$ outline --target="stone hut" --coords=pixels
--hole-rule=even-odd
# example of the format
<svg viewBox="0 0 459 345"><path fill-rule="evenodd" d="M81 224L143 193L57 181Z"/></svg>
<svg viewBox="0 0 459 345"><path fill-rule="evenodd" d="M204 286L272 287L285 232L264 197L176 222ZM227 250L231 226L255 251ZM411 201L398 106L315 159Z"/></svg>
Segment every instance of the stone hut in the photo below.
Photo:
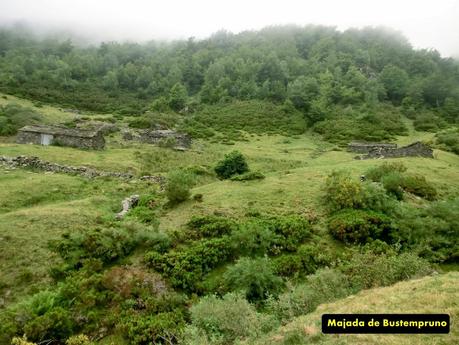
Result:
<svg viewBox="0 0 459 345"><path fill-rule="evenodd" d="M180 133L173 130L139 130L133 133L128 131L123 133L123 138L126 140L133 140L145 143L160 145L163 142L167 140L172 140L174 148L189 148L191 145L191 137L184 133Z"/></svg>
<svg viewBox="0 0 459 345"><path fill-rule="evenodd" d="M398 144L386 143L362 142L359 142L355 141L348 144L348 151L364 154L365 153L369 153L374 150L385 149L396 149Z"/></svg>
<svg viewBox="0 0 459 345"><path fill-rule="evenodd" d="M367 154L358 158L362 159L381 158L389 158L412 157L418 157L433 158L433 150L427 145L423 143L418 141L406 146L398 148L390 148L384 147L378 148L374 148Z"/></svg>
<svg viewBox="0 0 459 345"><path fill-rule="evenodd" d="M25 126L19 130L16 140L17 143L26 144L56 145L65 146L88 149L103 149L105 145L104 137L100 131L91 131L52 126L34 125L32 126Z"/></svg>

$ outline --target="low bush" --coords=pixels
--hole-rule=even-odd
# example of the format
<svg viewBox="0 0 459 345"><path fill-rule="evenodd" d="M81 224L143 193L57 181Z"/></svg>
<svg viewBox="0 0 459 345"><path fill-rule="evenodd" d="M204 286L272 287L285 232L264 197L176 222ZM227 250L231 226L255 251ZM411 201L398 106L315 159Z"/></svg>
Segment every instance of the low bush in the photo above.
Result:
<svg viewBox="0 0 459 345"><path fill-rule="evenodd" d="M371 240L378 239L388 242L391 240L391 233L394 228L392 219L385 215L374 211L348 209L337 212L328 219L328 228L332 236L347 243L365 243Z"/></svg>
<svg viewBox="0 0 459 345"><path fill-rule="evenodd" d="M314 274L307 277L306 281L290 288L289 290L279 295L278 299L271 298L268 302L268 310L284 323L287 322L295 317L309 313L315 310L317 306L323 303L332 301L336 299L343 298L351 293L349 282L346 276L338 270L326 269L318 271Z"/></svg>
<svg viewBox="0 0 459 345"><path fill-rule="evenodd" d="M192 326L203 332L208 339L212 339L212 344L231 344L235 341L265 333L277 325L272 318L259 313L255 309L241 294L233 293L229 293L221 298L211 295L203 298L196 304L191 307L191 316ZM192 333L191 329L186 333ZM189 343L185 340L185 344Z"/></svg>
<svg viewBox="0 0 459 345"><path fill-rule="evenodd" d="M397 172L393 172L383 176L381 180L382 184L386 190L388 194L393 196L398 200L402 200L404 192L403 187L403 175Z"/></svg>
<svg viewBox="0 0 459 345"><path fill-rule="evenodd" d="M180 170L176 170L169 173L167 179L167 183L165 189L166 195L168 199L171 204L177 204L186 200L190 197L191 193L190 192L191 187L194 185L194 177L190 174L184 171Z"/></svg>
<svg viewBox="0 0 459 345"><path fill-rule="evenodd" d="M223 160L219 161L214 169L218 177L223 179L227 179L237 174L242 174L250 170L247 164L244 156L238 151L233 151L227 154L226 154Z"/></svg>
<svg viewBox="0 0 459 345"><path fill-rule="evenodd" d="M349 173L342 171L333 171L327 178L325 184L325 188L324 202L331 211L336 211L349 208L359 208L362 204L362 184L358 181L352 178Z"/></svg>
<svg viewBox="0 0 459 345"><path fill-rule="evenodd" d="M229 267L223 276L224 285L228 291L240 291L244 293L248 301L253 302L259 302L264 300L270 295L277 295L283 286L283 282L281 278L276 275L269 259L265 257L263 258L257 258L253 259L249 258L240 258L234 265Z"/></svg>
<svg viewBox="0 0 459 345"><path fill-rule="evenodd" d="M131 344L138 345L161 344L172 344L177 342L178 337L185 325L185 319L183 313L179 310L175 310L171 312L163 312L152 315L133 315L123 318L120 325L118 326L123 332Z"/></svg>
<svg viewBox="0 0 459 345"><path fill-rule="evenodd" d="M437 146L442 149L448 151L450 151L456 154L459 154L459 128L455 128L457 129L452 129L438 133L437 133L435 137Z"/></svg>
<svg viewBox="0 0 459 345"><path fill-rule="evenodd" d="M399 254L392 249L382 253L377 253L364 247L362 250L356 249L350 251L349 257L337 268L347 276L354 291L371 288L391 285L399 281L406 280L426 275L433 272L428 262L413 253L403 253Z"/></svg>
<svg viewBox="0 0 459 345"><path fill-rule="evenodd" d="M265 177L265 175L260 172L255 171L253 172L247 172L243 174L239 175L232 176L230 179L233 181L242 181L257 180L264 179Z"/></svg>
<svg viewBox="0 0 459 345"><path fill-rule="evenodd" d="M437 192L434 186L427 181L424 176L418 175L408 175L403 177L402 182L402 187L405 192L408 192L426 199L431 201L435 200L437 196Z"/></svg>
<svg viewBox="0 0 459 345"><path fill-rule="evenodd" d="M0 107L0 136L13 135L17 133L17 130L26 125L30 125L35 123L39 123L43 121L43 116L32 109L21 106L17 104L11 103Z"/></svg>
<svg viewBox="0 0 459 345"><path fill-rule="evenodd" d="M223 236L218 238L202 240L195 243L183 250L179 251L171 251L166 254L161 254L155 251L150 252L145 255L145 260L149 265L169 278L174 287L179 287L190 292L197 291L204 275L214 268L231 258L233 251L232 244L228 236Z"/></svg>
<svg viewBox="0 0 459 345"><path fill-rule="evenodd" d="M191 238L195 239L215 237L220 237L224 235L229 235L238 227L235 221L228 218L210 215L207 216L193 216L187 225L189 234Z"/></svg>
<svg viewBox="0 0 459 345"><path fill-rule="evenodd" d="M403 163L399 162L384 162L384 163L376 167L374 167L366 171L365 176L369 179L375 182L381 182L382 178L386 175L390 174L391 173L401 173L399 174L406 172L407 168L406 167Z"/></svg>
<svg viewBox="0 0 459 345"><path fill-rule="evenodd" d="M400 241L403 245L416 251L423 257L433 262L459 262L459 216L459 198L450 200L434 202L426 208L417 208L406 205L397 216L397 225L398 231L395 233L397 241Z"/></svg>

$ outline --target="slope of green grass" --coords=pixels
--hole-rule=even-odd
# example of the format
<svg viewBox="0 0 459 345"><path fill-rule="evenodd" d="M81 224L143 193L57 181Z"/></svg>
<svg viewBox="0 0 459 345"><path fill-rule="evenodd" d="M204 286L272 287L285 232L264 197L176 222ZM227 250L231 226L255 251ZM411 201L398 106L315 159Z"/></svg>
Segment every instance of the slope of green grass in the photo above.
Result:
<svg viewBox="0 0 459 345"><path fill-rule="evenodd" d="M332 303L320 305L313 313L298 317L286 325L254 342L247 342L246 345L280 345L321 344L325 345L338 344L342 345L353 344L367 345L372 344L388 345L397 344L403 345L432 344L459 344L459 328L456 321L459 316L459 272L450 272L450 273L401 282L389 287L366 290L349 297ZM380 335L376 334L342 335L322 335L321 330L321 316L325 313L448 313L452 321L450 334L438 335L392 335L386 334Z"/></svg>

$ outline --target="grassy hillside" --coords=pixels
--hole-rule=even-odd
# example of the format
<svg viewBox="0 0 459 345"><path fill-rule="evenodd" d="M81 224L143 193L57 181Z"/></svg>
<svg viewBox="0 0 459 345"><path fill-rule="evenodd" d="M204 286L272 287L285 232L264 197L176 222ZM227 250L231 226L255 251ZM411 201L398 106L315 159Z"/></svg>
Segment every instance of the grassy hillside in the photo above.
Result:
<svg viewBox="0 0 459 345"><path fill-rule="evenodd" d="M368 345L373 344L389 345L396 344L406 345L411 344L457 344L459 340L459 328L456 321L459 316L459 272L451 272L451 273L398 283L389 287L366 290L359 293L333 303L320 305L315 312L298 318L256 342L247 342L246 345L321 344L339 344L343 345L352 344ZM444 335L344 335L322 335L321 330L321 315L325 313L446 313L450 315L452 322L450 334Z"/></svg>
<svg viewBox="0 0 459 345"><path fill-rule="evenodd" d="M174 336L190 323L189 307L198 303L207 292L222 294L233 290L222 283L225 273L236 265L236 260L244 255L269 256L269 260L289 268L288 263L304 256L320 262L300 272L282 277L283 284L300 284L320 267L339 265L353 257L341 258L356 246L333 239L327 228L329 210L324 203L325 181L334 170L346 170L357 184L359 177L370 169L381 165L381 160L355 160L354 154L310 131L301 134L282 130L284 135L250 130L254 123L248 123L247 131L229 132L225 141L223 136L195 139L190 150L181 152L155 146L124 141L119 133L108 135L106 148L98 152L64 147L15 144L13 136L0 139L0 156L32 155L48 161L76 166L88 166L107 171L132 172L136 177L147 174L168 174L178 168L195 176L195 184L191 189L191 198L178 204L168 203L167 195L153 184L137 179L126 181L109 178L86 179L82 177L28 170L0 168L0 319L4 312L32 304L34 294L45 289L49 294L73 293L70 304L62 304L73 320L84 314L94 318L84 325L77 321L68 333L42 333L64 339L78 330L105 342L145 344L140 337L156 329L156 312L164 309L165 324L157 327L173 327ZM408 172L421 175L435 187L440 201L459 197L459 155L436 149L434 159L416 158L398 158L389 161L404 164ZM262 247L274 239L281 241L282 237L256 233L272 226L278 221L285 221L285 239L295 238L295 231L305 231L289 250L282 252L275 242L269 254L238 253L228 254L225 261L218 261L194 270L193 263L215 254L209 247L228 241L232 249L247 243ZM188 260L187 254L193 258L184 270L193 274L201 270L203 287L196 292L175 284L161 266L152 267L145 258L158 248L162 257ZM234 150L241 151L252 171L260 172L266 177L260 180L244 181L219 180L213 168L227 153ZM420 302L435 288L440 292L433 298L432 311L447 310L457 313L457 305L446 305L445 299L457 297L452 285L459 275L452 273L445 276L428 278L416 282ZM390 288L367 291L337 304L362 298L361 306L378 309L387 299L387 291L399 291L393 303L393 307L412 303L405 300L407 282ZM217 218L217 225L236 233L236 237L193 234L188 223L196 215L224 216L224 220ZM301 317L266 337L258 343L295 344L298 336L304 341ZM7 100L33 107L44 116L46 123L60 123L68 121L73 115L59 109L46 106L37 107L29 102L8 96ZM121 200L133 194L140 194L142 202L130 219L116 222L114 215L120 210ZM418 140L432 141L433 133L415 131L411 120L403 119L409 131L407 136L398 136L396 140L401 146ZM314 317L323 307L315 313L304 317L310 324L307 329L308 341L348 343L345 337L329 338L318 336ZM401 207L407 205L416 210L428 209L433 202L408 193L402 201L391 200ZM40 310L37 315L38 324L27 326L36 331L31 340L40 339L43 321L44 332L55 326L54 315L48 322ZM218 128L218 111L199 114L204 123L206 118L212 118L216 132L225 131L225 125ZM94 242L93 238L99 229L120 237L113 241L110 237ZM51 278L50 268L69 264L57 281ZM152 280L167 290L165 297L158 297L155 290L148 290ZM63 240L60 256L50 249L49 242L58 239ZM267 121L273 129L280 122L272 117L278 108L270 110ZM242 114L233 128L240 129L247 112ZM418 262L424 275L429 266L422 260ZM69 259L81 257L81 262L68 264ZM109 317L120 314L123 324ZM251 307L263 314L263 305ZM412 277L411 273L399 277L393 281ZM230 105L223 114L228 122ZM428 220L434 223L446 213ZM428 342L433 338L413 337ZM440 230L450 231L442 222ZM143 297L149 307L142 307ZM119 126L125 126L127 122L118 121ZM419 306L413 301L413 312ZM138 285L139 279L149 284ZM449 269L458 269L450 262ZM267 222L263 215L273 218ZM372 294L379 298L371 301ZM173 262L179 271L181 266ZM56 303L64 303L56 297Z"/></svg>

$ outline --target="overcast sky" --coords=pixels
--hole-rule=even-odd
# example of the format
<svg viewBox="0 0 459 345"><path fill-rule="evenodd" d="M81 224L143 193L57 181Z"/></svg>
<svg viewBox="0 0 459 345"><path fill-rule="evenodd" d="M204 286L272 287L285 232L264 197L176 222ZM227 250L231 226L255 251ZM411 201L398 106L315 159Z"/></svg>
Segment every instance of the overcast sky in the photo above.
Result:
<svg viewBox="0 0 459 345"><path fill-rule="evenodd" d="M459 55L459 0L281 0L277 1L259 0L164 0L160 1L150 0L0 0L0 24L10 24L21 20L43 29L69 29L80 35L96 40L123 40L127 39L141 41L153 39L169 39L194 37L203 38L220 29L226 29L235 33L246 30L259 29L265 26L279 24L321 24L335 26L341 30L351 27L374 26L384 25L402 31L416 48L435 48L444 56Z"/></svg>

